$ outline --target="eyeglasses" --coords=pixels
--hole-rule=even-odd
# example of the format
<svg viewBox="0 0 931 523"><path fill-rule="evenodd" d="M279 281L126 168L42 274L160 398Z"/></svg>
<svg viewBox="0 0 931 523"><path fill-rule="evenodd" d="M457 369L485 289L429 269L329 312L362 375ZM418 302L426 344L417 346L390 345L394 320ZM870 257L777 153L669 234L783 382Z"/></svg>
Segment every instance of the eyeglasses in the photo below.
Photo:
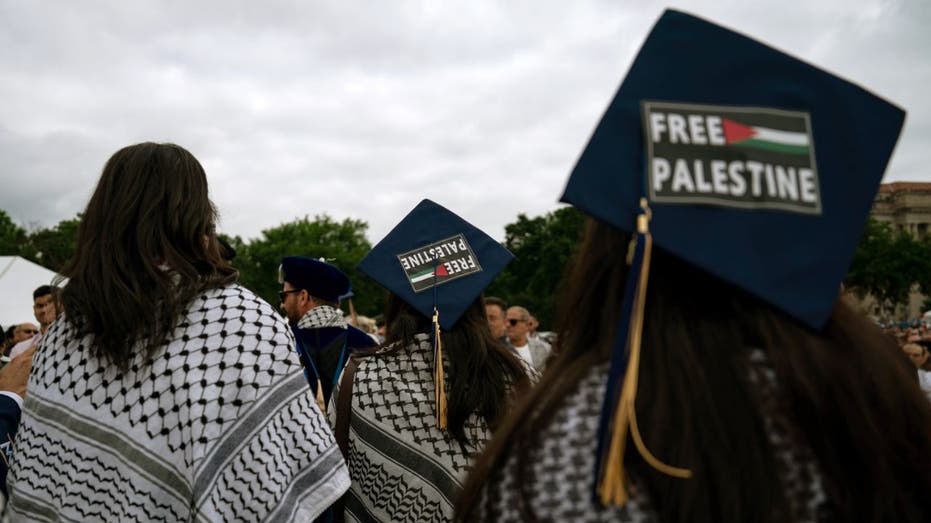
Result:
<svg viewBox="0 0 931 523"><path fill-rule="evenodd" d="M28 334L38 334L39 332L38 330L34 329L23 329L19 332L22 332Z"/></svg>
<svg viewBox="0 0 931 523"><path fill-rule="evenodd" d="M509 318L508 320L507 318L508 323L512 326L516 326L517 324L521 322L525 322L527 320L517 319L513 319Z"/></svg>
<svg viewBox="0 0 931 523"><path fill-rule="evenodd" d="M293 293L297 293L301 292L302 289L294 289L296 290L280 291L279 290L278 295L281 302L285 301L287 295Z"/></svg>

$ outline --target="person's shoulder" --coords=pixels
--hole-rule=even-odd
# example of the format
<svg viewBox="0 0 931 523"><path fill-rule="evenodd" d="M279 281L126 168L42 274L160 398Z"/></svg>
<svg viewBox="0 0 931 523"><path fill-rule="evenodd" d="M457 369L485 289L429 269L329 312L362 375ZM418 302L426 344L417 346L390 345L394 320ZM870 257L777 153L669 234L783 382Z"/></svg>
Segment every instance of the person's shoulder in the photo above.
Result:
<svg viewBox="0 0 931 523"><path fill-rule="evenodd" d="M259 309L277 316L276 309L266 301L251 290L238 283L232 283L204 290L194 301L194 303L215 300L223 301L226 309L232 308L245 309Z"/></svg>
<svg viewBox="0 0 931 523"><path fill-rule="evenodd" d="M375 347L379 344L370 336L363 331L348 324L345 328L332 326L328 327L306 328L308 329L295 328L295 335L310 342L313 346L315 340L324 346L345 335L345 343L348 348L354 350L362 350Z"/></svg>
<svg viewBox="0 0 931 523"><path fill-rule="evenodd" d="M526 464L516 451L505 457L503 463L490 475L484 489L480 503L489 503L488 512L502 520L520 520L521 513L516 507L523 505L546 510L552 520L563 521L656 521L644 489L633 489L625 507L600 507L591 494L594 486L599 422L608 373L609 363L603 362L590 366L578 381L569 387L549 413L548 419L535 428L533 441L524 443ZM506 487L516 481L523 481L520 497L514 494L515 490Z"/></svg>
<svg viewBox="0 0 931 523"><path fill-rule="evenodd" d="M248 312L254 312L286 325L285 321L273 306L252 291L237 283L232 283L224 286L208 289L204 291L192 301L190 309L201 309L209 307L214 307L225 315L237 315Z"/></svg>
<svg viewBox="0 0 931 523"><path fill-rule="evenodd" d="M186 316L182 322L181 327L200 324L211 334L218 334L224 338L236 338L246 345L265 344L269 343L291 347L293 339L290 327L281 315L267 302L250 290L236 283L204 290L190 302Z"/></svg>
<svg viewBox="0 0 931 523"><path fill-rule="evenodd" d="M360 359L358 368L360 373L394 372L402 368L409 370L415 370L430 364L426 360L428 352L432 359L432 347L429 346L430 342L429 337L425 335L417 335L415 342L404 346L400 342L396 342L356 353L353 357Z"/></svg>

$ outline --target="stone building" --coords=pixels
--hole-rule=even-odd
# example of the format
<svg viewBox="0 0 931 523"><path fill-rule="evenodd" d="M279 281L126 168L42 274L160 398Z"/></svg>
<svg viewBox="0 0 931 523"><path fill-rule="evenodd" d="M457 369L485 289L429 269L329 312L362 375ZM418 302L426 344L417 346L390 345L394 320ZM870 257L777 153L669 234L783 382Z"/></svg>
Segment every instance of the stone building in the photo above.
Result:
<svg viewBox="0 0 931 523"><path fill-rule="evenodd" d="M881 185L874 201L871 215L877 220L891 223L896 230L905 230L920 238L926 238L931 231L931 183L915 182L894 182Z"/></svg>

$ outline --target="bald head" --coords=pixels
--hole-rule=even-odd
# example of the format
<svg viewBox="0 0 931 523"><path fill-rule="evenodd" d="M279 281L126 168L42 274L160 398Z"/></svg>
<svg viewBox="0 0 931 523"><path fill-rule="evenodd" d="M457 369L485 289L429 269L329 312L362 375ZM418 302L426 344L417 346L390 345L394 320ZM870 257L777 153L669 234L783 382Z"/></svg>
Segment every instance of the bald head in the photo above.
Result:
<svg viewBox="0 0 931 523"><path fill-rule="evenodd" d="M31 323L23 323L16 326L13 332L13 344L18 343L29 339L38 334L39 330L37 326Z"/></svg>

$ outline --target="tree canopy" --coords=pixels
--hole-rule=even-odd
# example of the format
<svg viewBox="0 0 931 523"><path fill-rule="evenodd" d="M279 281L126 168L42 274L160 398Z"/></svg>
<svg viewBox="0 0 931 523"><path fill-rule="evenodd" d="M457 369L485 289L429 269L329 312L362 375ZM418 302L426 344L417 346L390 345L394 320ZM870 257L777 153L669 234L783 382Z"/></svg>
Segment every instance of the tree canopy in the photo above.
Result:
<svg viewBox="0 0 931 523"><path fill-rule="evenodd" d="M517 216L517 221L506 226L505 245L516 257L486 290L485 294L497 296L511 305L524 306L536 316L544 330L551 328L554 312L555 296L566 266L578 245L585 221L585 216L573 207L566 207L531 219L522 213Z"/></svg>
<svg viewBox="0 0 931 523"><path fill-rule="evenodd" d="M262 236L247 243L238 237L228 238L229 243L238 253L232 263L240 272L240 281L246 287L252 290L274 305L278 305L277 291L282 288L277 279L281 258L288 256L305 256L313 258L323 258L347 274L352 282L355 296L353 302L358 314L374 315L382 313L384 305L384 292L379 285L356 270L355 266L371 249L371 245L365 235L368 226L366 222L347 218L339 223L323 213L312 220L306 217L263 231Z"/></svg>
<svg viewBox="0 0 931 523"><path fill-rule="evenodd" d="M238 237L224 237L238 253L232 264L239 270L241 283L274 305L278 304L277 270L282 257L296 255L325 259L345 272L353 283L355 293L354 304L359 314L376 315L383 312L385 292L379 285L356 270L355 266L372 249L366 235L368 225L363 221L348 218L338 222L325 214L311 218L305 216L263 231L259 238L248 241ZM571 207L566 207L534 218L520 213L515 222L506 225L504 245L517 257L486 290L485 294L498 296L510 304L525 306L538 317L544 329L551 328L557 291L567 263L577 248L585 219L583 214ZM931 241L914 237L903 231L895 231L889 224L870 218L859 243L845 282L848 289L860 296L873 295L884 310L894 310L895 306L907 302L910 291L915 290L931 296ZM80 215L62 221L50 228L39 228L29 232L0 210L0 255L19 255L55 271L60 271L75 252Z"/></svg>
<svg viewBox="0 0 931 523"><path fill-rule="evenodd" d="M75 218L63 220L53 227L39 229L29 234L27 239L21 246L19 251L20 255L53 271L60 272L76 252L78 232L82 215L78 214Z"/></svg>
<svg viewBox="0 0 931 523"><path fill-rule="evenodd" d="M26 231L14 222L5 211L0 210L0 255L18 255L20 246L25 243L27 235Z"/></svg>
<svg viewBox="0 0 931 523"><path fill-rule="evenodd" d="M926 295L931 294L931 243L926 239L918 239L904 231L895 231L890 224L876 220L870 217L859 243L845 281L848 288L862 298L868 294L874 296L883 310L893 309L897 305L907 302L910 291L916 290Z"/></svg>
<svg viewBox="0 0 931 523"><path fill-rule="evenodd" d="M51 228L39 228L29 232L12 221L4 210L0 210L0 255L18 255L54 271L59 272L74 254L77 244L77 234L81 216L77 214L75 218L63 220Z"/></svg>
<svg viewBox="0 0 931 523"><path fill-rule="evenodd" d="M375 315L383 312L384 292L379 285L355 270L355 266L372 248L365 235L368 226L364 221L351 219L336 221L324 214L312 219L305 217L265 230L259 238L247 242L239 237L223 236L238 254L232 263L240 272L240 281L274 306L278 305L277 291L281 289L276 277L281 258L293 255L324 258L347 274L353 283L355 308L360 314ZM0 210L0 255L19 255L56 272L60 271L75 253L81 216L63 220L53 227L41 228L28 232L14 222L4 211Z"/></svg>

